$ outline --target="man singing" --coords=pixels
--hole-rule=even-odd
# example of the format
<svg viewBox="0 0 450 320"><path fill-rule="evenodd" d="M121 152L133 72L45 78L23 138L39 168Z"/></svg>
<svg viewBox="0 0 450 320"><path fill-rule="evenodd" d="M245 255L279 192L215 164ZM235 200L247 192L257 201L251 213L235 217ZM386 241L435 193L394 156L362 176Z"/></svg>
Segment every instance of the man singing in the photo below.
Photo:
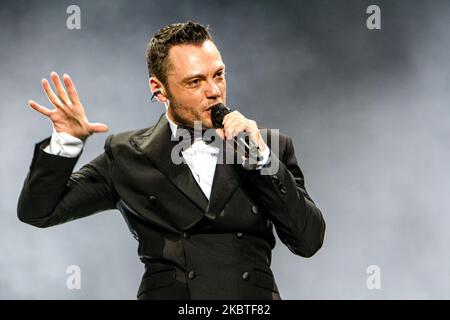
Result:
<svg viewBox="0 0 450 320"><path fill-rule="evenodd" d="M196 135L190 140L189 147L174 153L180 131L193 128L197 122L205 129L216 127L211 118L211 108L226 103L225 66L207 28L197 23L188 22L169 25L158 31L149 42L147 53L150 89L156 99L166 105L166 111L155 125L148 128L111 135L107 138L103 153L76 172L72 171L90 134L108 131L106 124L89 122L71 78L64 74L62 83L58 75L52 71L51 78L56 92L44 78L41 83L54 109L48 109L31 100L28 105L49 118L53 125L53 135L36 145L32 162L18 202L18 216L21 221L43 229L109 209L119 209L132 233L139 243L138 254L146 268L138 292L138 299L281 299L271 268L271 252L275 244L273 225L282 242L296 255L311 257L321 248L324 239L325 223L321 213L307 193L302 172L297 163L291 138L272 130L266 136L253 120L248 119L237 111L228 112L216 132L218 139L213 143ZM228 150L236 150L236 137L244 132L258 151L257 164L251 168L235 163L219 161ZM262 173L269 165L278 168L270 174ZM174 154L179 154L183 161L174 163Z"/></svg>

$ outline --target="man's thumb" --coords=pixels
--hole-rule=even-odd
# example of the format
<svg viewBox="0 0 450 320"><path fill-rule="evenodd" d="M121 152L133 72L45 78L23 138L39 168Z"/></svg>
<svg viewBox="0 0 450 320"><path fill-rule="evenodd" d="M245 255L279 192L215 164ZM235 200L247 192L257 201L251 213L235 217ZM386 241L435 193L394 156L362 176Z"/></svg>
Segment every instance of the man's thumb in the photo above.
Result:
<svg viewBox="0 0 450 320"><path fill-rule="evenodd" d="M225 140L224 130L221 128L216 128L216 134L223 140Z"/></svg>
<svg viewBox="0 0 450 320"><path fill-rule="evenodd" d="M108 126L106 124L100 123L92 123L90 124L92 132L104 132L108 131Z"/></svg>

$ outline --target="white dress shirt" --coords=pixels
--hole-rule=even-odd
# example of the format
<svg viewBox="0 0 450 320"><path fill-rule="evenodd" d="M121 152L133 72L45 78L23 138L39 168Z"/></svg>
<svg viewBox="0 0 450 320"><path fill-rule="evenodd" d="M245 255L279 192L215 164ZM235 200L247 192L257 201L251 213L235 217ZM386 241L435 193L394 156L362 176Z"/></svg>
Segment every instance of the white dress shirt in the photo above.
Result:
<svg viewBox="0 0 450 320"><path fill-rule="evenodd" d="M199 137L194 140L190 147L182 152L183 157L186 163L189 167L196 181L207 198L209 199L210 197L217 159L219 152L219 148L207 144ZM81 153L83 146L83 141L64 132L58 132L53 128L50 144L43 150L50 154L66 157L76 157ZM263 167L267 162L271 151L266 147L262 154L262 159L258 163L257 170ZM166 112L166 116L172 133L175 138L177 129L177 124L170 120Z"/></svg>

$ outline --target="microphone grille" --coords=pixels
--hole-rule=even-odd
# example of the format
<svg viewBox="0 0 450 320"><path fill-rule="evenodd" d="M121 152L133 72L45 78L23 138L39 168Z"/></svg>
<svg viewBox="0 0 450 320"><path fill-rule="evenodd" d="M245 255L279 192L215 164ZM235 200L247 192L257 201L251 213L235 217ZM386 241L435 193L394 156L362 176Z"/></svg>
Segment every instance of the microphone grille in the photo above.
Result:
<svg viewBox="0 0 450 320"><path fill-rule="evenodd" d="M223 128L223 127L222 123L224 118L227 114L231 112L231 109L227 107L224 104L220 103L218 104L213 106L211 110L211 116L212 124L214 128Z"/></svg>

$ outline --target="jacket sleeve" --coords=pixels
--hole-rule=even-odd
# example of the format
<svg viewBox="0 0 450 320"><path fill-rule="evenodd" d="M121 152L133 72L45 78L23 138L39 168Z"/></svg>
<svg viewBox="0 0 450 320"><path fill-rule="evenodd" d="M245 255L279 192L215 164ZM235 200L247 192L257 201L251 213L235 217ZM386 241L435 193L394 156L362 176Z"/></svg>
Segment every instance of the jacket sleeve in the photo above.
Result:
<svg viewBox="0 0 450 320"><path fill-rule="evenodd" d="M115 198L110 177L110 172L112 161L108 146L112 136L108 136L105 146L106 151L76 172L72 172L79 157L73 158L62 157L46 153L43 149L48 145L50 137L35 145L34 154L30 169L24 183L18 202L18 217L20 221L37 227L44 228L60 224L87 216L97 212L115 208Z"/></svg>
<svg viewBox="0 0 450 320"><path fill-rule="evenodd" d="M284 151L280 160L275 153L271 152L269 164L279 169L272 174L263 175L260 170L248 171L240 169L241 175L248 191L264 209L267 214L274 224L277 233L280 239L294 254L306 257L311 257L320 249L324 241L325 223L321 212L308 194L305 187L303 175L298 165L296 158L294 149L291 138L287 137L279 143L285 142L284 148L279 149Z"/></svg>

